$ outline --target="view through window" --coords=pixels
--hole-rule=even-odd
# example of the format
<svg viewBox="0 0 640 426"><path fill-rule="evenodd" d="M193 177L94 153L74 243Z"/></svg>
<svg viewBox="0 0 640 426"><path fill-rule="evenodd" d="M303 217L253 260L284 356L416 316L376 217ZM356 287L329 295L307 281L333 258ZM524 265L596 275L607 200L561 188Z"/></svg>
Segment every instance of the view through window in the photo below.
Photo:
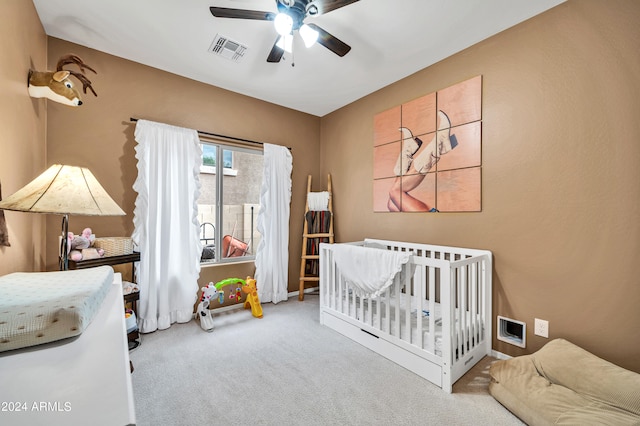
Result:
<svg viewBox="0 0 640 426"><path fill-rule="evenodd" d="M203 163L200 169L201 192L198 201L198 217L200 224L200 237L204 248L201 261L205 263L217 263L244 260L254 256L261 236L257 231L257 217L259 209L263 162L263 151L206 142L202 142L203 154ZM221 162L216 160L221 157Z"/></svg>

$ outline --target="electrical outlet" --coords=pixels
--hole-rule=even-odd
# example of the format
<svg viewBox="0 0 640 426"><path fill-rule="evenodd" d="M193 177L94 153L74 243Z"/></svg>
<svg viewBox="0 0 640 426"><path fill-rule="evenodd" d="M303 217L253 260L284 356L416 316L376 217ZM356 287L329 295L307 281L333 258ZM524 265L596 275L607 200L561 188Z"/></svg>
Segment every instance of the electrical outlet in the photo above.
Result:
<svg viewBox="0 0 640 426"><path fill-rule="evenodd" d="M537 335L543 337L548 338L549 329L549 325L548 321L535 318L534 331L535 335Z"/></svg>

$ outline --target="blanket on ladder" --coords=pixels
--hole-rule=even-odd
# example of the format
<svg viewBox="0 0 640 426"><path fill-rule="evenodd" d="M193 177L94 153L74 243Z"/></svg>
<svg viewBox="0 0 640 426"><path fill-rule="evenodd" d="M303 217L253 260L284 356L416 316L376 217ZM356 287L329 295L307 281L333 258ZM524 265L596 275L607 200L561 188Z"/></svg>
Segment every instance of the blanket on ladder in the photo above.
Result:
<svg viewBox="0 0 640 426"><path fill-rule="evenodd" d="M335 244L333 248L335 262L345 280L351 285L358 296L370 298L376 298L393 283L394 278L402 269L403 265L409 261L411 255L406 252L393 251L347 244Z"/></svg>

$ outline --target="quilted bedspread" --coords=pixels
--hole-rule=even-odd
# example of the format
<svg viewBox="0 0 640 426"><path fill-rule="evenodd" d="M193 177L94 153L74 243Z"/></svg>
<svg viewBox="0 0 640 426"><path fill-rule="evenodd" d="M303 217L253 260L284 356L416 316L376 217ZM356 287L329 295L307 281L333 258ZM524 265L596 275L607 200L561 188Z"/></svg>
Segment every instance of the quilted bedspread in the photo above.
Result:
<svg viewBox="0 0 640 426"><path fill-rule="evenodd" d="M77 270L49 272L13 273L0 277L0 352L47 343L79 335L86 329L99 309L113 281L113 270L109 265L100 267Z"/></svg>

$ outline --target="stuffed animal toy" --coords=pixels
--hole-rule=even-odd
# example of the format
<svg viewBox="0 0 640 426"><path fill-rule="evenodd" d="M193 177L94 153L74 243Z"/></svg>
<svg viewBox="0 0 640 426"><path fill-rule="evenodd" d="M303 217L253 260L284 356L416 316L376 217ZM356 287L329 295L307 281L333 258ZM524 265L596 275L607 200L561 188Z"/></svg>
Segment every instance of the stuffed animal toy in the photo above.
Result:
<svg viewBox="0 0 640 426"><path fill-rule="evenodd" d="M75 235L71 232L68 233L68 241L69 253L68 258L74 261L79 261L83 259L96 258L104 256L104 250L100 248L89 250L93 245L92 232L91 228L85 228L81 235Z"/></svg>
<svg viewBox="0 0 640 426"><path fill-rule="evenodd" d="M247 297L243 307L246 309L251 309L252 315L257 318L263 318L263 313L257 290L256 280L248 276L246 280L246 285L242 286L242 291L247 294Z"/></svg>
<svg viewBox="0 0 640 426"><path fill-rule="evenodd" d="M206 286L201 288L202 292L199 305L196 310L196 318L199 319L201 328L206 331L209 332L213 331L214 328L212 316L209 310L210 300L218 295L219 292L212 281Z"/></svg>
<svg viewBox="0 0 640 426"><path fill-rule="evenodd" d="M79 106L83 103L80 96L79 90L75 88L70 76L76 77L83 85L83 90L86 95L88 87L95 96L98 96L91 85L91 81L84 74L86 69L95 73L97 72L87 65L77 56L70 54L60 58L57 64L56 71L41 71L29 70L28 77L28 91L31 97L38 98L46 98L56 102L71 106ZM63 65L74 64L80 68L80 72L72 71L63 69Z"/></svg>

